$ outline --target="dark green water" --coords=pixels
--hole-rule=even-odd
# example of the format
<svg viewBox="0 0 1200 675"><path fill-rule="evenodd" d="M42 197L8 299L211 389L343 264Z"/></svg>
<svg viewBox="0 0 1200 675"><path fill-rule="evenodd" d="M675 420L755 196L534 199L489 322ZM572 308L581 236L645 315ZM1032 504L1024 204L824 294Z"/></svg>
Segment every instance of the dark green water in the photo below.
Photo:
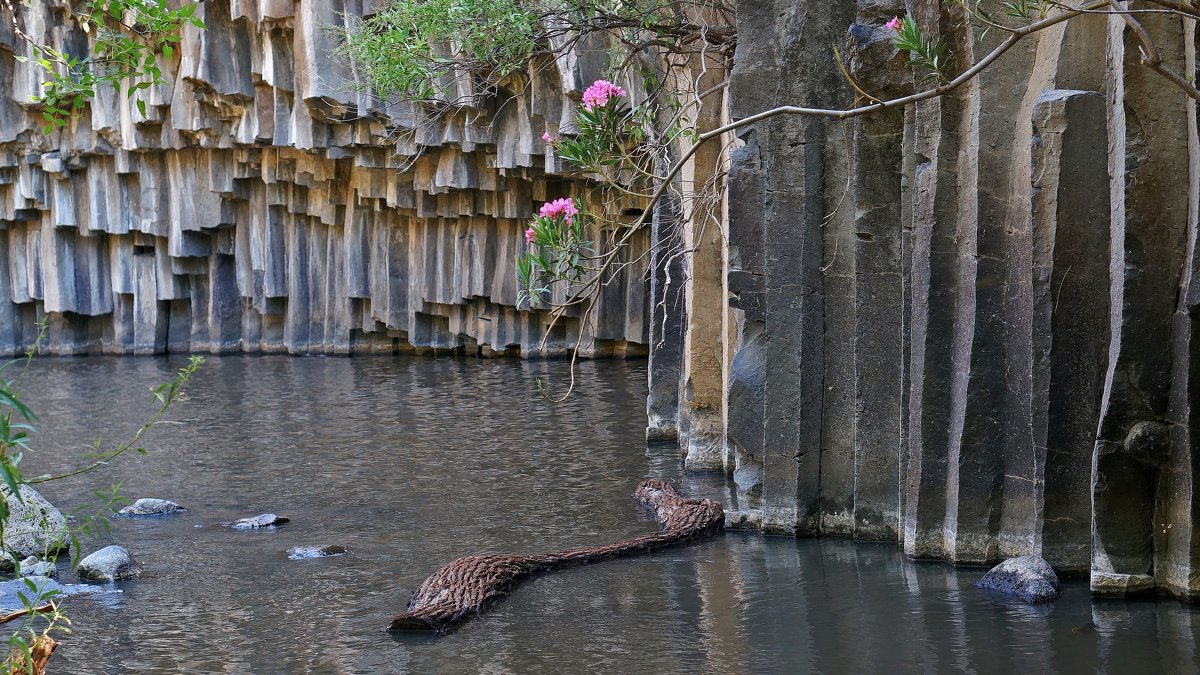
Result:
<svg viewBox="0 0 1200 675"><path fill-rule="evenodd" d="M43 491L63 508L83 503L89 490L123 479L126 496L173 498L191 510L163 520L116 521L109 541L127 546L148 570L143 579L119 585L124 593L69 601L76 629L51 661L57 673L467 673L590 672L616 673L897 672L1196 672L1200 610L1172 601L1092 602L1084 583L1069 583L1059 603L1042 609L1010 604L972 587L982 570L906 562L894 546L730 534L701 545L539 577L451 636L387 635L382 629L429 573L457 556L485 552L525 553L614 541L653 530L628 497L638 480L647 475L681 477L671 449L644 446L644 366L618 362L583 365L579 390L569 403L551 407L532 394L537 375L562 383L566 365L498 361L360 358L223 357L209 359L169 424L153 432L149 454ZM28 460L29 474L66 463L99 434L116 441L149 414L149 386L167 379L183 359L48 359L37 362L27 396L42 416L41 445L54 448ZM217 523L270 510L293 520L274 532L232 532ZM348 556L305 561L287 561L284 550L302 544L339 544L352 549ZM683 477L684 491L730 500L720 478Z"/></svg>

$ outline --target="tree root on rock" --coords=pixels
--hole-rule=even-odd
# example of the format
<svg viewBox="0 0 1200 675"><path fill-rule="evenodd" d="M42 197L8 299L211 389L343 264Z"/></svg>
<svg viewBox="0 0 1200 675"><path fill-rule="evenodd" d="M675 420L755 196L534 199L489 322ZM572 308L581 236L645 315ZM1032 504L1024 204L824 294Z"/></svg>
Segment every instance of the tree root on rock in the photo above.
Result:
<svg viewBox="0 0 1200 675"><path fill-rule="evenodd" d="M660 532L605 546L577 548L555 553L527 556L497 555L477 555L456 559L435 572L420 586L410 601L406 611L394 617L387 630L394 631L413 630L447 632L480 612L485 605L507 593L519 582L536 573L692 542L721 533L725 527L722 505L714 500L683 499L667 482L648 478L641 482L633 496L644 507L652 510L660 525Z"/></svg>

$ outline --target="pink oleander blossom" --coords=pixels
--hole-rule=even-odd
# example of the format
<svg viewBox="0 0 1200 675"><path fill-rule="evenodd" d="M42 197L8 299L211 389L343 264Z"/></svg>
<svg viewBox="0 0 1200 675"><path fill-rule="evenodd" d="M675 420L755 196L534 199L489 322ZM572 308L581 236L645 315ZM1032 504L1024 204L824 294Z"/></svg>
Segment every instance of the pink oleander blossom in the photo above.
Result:
<svg viewBox="0 0 1200 675"><path fill-rule="evenodd" d="M553 143L554 141L553 137L547 132L544 132L541 136L542 140L547 143Z"/></svg>
<svg viewBox="0 0 1200 675"><path fill-rule="evenodd" d="M540 209L539 215L544 218L553 219L561 216L566 222L570 222L579 212L571 198L562 198L545 203Z"/></svg>
<svg viewBox="0 0 1200 675"><path fill-rule="evenodd" d="M535 229L532 227L528 227L524 233L525 239L527 243L532 243L534 239L535 235Z"/></svg>
<svg viewBox="0 0 1200 675"><path fill-rule="evenodd" d="M585 91L583 95L583 102L585 110L591 111L596 107L601 107L606 106L610 98L623 97L628 93L621 87L606 80L597 80L590 86Z"/></svg>
<svg viewBox="0 0 1200 675"><path fill-rule="evenodd" d="M895 32L900 32L902 28L903 22L899 16L894 17L888 22L885 25L886 28Z"/></svg>

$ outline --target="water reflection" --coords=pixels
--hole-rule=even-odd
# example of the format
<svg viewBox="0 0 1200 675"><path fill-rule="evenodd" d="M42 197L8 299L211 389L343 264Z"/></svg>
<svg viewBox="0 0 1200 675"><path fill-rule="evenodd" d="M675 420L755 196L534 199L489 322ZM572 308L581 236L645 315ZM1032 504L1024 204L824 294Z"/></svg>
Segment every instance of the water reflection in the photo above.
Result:
<svg viewBox="0 0 1200 675"><path fill-rule="evenodd" d="M171 498L192 509L176 518L117 522L112 539L132 549L150 572L113 602L73 601L77 630L54 658L60 672L396 673L401 672L864 672L1195 671L1196 609L1174 602L1091 602L1085 583L1069 582L1062 601L1043 609L1011 604L972 587L982 570L906 562L893 545L761 537L741 532L688 548L538 577L452 636L386 635L381 630L429 572L456 556L481 552L532 552L613 541L653 530L629 499L634 484L644 475L676 475L687 491L731 501L726 482L706 476L680 477L672 448L643 446L643 365L617 362L584 365L579 392L568 404L551 406L532 395L535 376L563 379L565 365L508 361L233 357L210 360L174 417L181 425L162 428L148 442L151 455L45 491L61 506L81 504L88 488L125 478L127 495ZM30 395L59 459L102 433L111 439L132 430L148 408L147 387L168 377L181 359L63 359L38 361ZM229 532L217 523L264 511L290 516L293 522L273 532ZM285 549L310 543L349 546L350 556L289 562ZM31 459L31 473L45 469L44 457Z"/></svg>

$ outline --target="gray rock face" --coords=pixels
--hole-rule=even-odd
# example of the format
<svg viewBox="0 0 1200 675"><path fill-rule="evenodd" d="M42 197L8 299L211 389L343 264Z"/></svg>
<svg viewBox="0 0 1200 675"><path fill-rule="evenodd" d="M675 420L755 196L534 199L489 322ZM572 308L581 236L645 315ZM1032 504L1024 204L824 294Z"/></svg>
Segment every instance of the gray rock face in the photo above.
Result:
<svg viewBox="0 0 1200 675"><path fill-rule="evenodd" d="M349 552L345 547L334 545L325 545L323 546L305 546L295 547L286 551L289 559L296 560L300 560L343 555Z"/></svg>
<svg viewBox="0 0 1200 675"><path fill-rule="evenodd" d="M126 516L153 516L171 514L187 510L176 503L168 500L149 498L140 498L133 503L119 510L117 515Z"/></svg>
<svg viewBox="0 0 1200 675"><path fill-rule="evenodd" d="M78 572L81 579L92 581L110 582L139 577L143 570L142 566L133 559L128 550L120 546L112 545L101 549L89 555L81 560L78 567Z"/></svg>
<svg viewBox="0 0 1200 675"><path fill-rule="evenodd" d="M47 555L69 548L69 536L66 519L57 509L31 487L27 485L20 485L20 500L5 487L0 487L0 492L6 499L9 511L9 517L5 525L3 540L5 552L20 559ZM6 567L13 567L10 560Z"/></svg>
<svg viewBox="0 0 1200 675"><path fill-rule="evenodd" d="M12 176L0 188L0 269L11 272L0 286L0 354L20 352L35 339L34 314L51 315L46 347L51 353L260 352L329 353L460 350L474 354L551 355L562 353L581 328L578 318L563 317L564 334L542 346L545 312L517 310L516 258L526 246L521 233L540 202L564 196L585 197L586 182L562 172L563 163L540 137L572 126L579 94L604 72L606 58L591 58L541 64L504 105L485 100L439 121L408 105L387 106L353 92L356 73L330 52L337 40L325 26L343 25L342 13L372 12L380 3L206 1L196 10L209 29L185 28L174 59L160 59L164 82L143 91L148 113L143 118L130 99L106 92L91 102L78 127L49 137L31 132L42 119L27 103L37 64L15 62L6 79L19 83L0 96L0 168ZM584 355L645 355L648 341L645 265L614 277L589 326ZM17 3L18 22L56 45L60 35L83 35L76 16L51 12L54 2ZM8 32L0 36L5 49L22 55L28 49ZM649 237L636 237L629 261L646 254ZM464 90L451 98L475 98Z"/></svg>
<svg viewBox="0 0 1200 675"><path fill-rule="evenodd" d="M989 571L976 583L977 587L1014 596L1030 604L1040 604L1053 601L1059 597L1060 585L1056 574L1048 562L1038 556L1023 556L1006 560Z"/></svg>
<svg viewBox="0 0 1200 675"><path fill-rule="evenodd" d="M1146 71L1131 33L1111 33L1103 21L1081 16L1017 45L964 92L838 125L799 116L772 117L743 128L729 168L727 280L734 320L728 384L728 437L735 473L760 464L761 492L764 531L901 541L908 556L985 565L1036 551L1061 572L1090 573L1097 594L1132 594L1151 588L1200 601L1195 499L1200 347L1200 229L1188 202L1200 153L1187 139L1194 121L1184 94ZM990 50L998 38L967 26L958 10L935 0L859 0L821 5L780 0L737 0L739 41L729 88L731 115L737 120L783 104L842 109L854 97L832 59L812 61L820 45L848 43L846 67L874 96L897 96L921 88L882 28L889 18L907 13L952 47L964 67ZM1157 18L1148 28L1176 66L1184 69L1197 32ZM719 316L688 316L688 321L719 321Z"/></svg>
<svg viewBox="0 0 1200 675"><path fill-rule="evenodd" d="M278 516L273 513L267 513L256 516L240 519L227 525L236 530L247 530L265 528L272 528L285 523L289 522L289 518Z"/></svg>
<svg viewBox="0 0 1200 675"><path fill-rule="evenodd" d="M57 567L53 562L41 560L31 556L21 561L19 567L18 574L23 577L34 576L56 578L59 576Z"/></svg>

